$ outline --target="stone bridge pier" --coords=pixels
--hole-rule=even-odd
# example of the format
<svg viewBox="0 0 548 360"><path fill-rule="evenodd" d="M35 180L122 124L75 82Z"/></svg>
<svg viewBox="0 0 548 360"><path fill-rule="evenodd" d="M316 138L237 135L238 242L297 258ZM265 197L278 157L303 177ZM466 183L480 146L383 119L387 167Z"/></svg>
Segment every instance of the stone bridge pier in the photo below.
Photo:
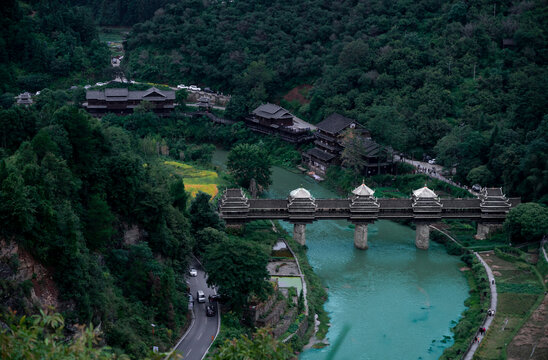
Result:
<svg viewBox="0 0 548 360"><path fill-rule="evenodd" d="M361 222L359 223L355 223L354 240L354 245L357 249L364 250L368 249L368 226L369 222Z"/></svg>
<svg viewBox="0 0 548 360"><path fill-rule="evenodd" d="M418 222L420 223L416 223L416 231L415 244L416 248L423 250L427 250L429 247L429 240L430 230L429 226L430 224L426 222Z"/></svg>
<svg viewBox="0 0 548 360"><path fill-rule="evenodd" d="M294 223L293 234L293 239L298 243L301 245L305 245L306 241L306 223Z"/></svg>

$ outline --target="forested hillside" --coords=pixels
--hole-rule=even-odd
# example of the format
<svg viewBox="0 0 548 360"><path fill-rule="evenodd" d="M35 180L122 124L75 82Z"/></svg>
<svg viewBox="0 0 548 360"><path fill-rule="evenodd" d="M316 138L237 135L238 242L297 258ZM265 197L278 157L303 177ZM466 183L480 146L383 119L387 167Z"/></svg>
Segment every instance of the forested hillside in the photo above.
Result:
<svg viewBox="0 0 548 360"><path fill-rule="evenodd" d="M155 344L165 351L177 339L186 320L187 309L186 288L183 277L194 242L186 204L188 199L181 178L167 172L162 161L141 151L141 140L134 134L119 127L102 124L74 106L59 106L41 101L29 108L15 108L0 111L0 118L9 118L15 138L5 141L7 134L3 133L0 155L0 241L3 245L14 243L29 253L51 273L60 299L56 311L63 312L69 324L100 324L107 344L117 349L122 349L135 358L143 358ZM42 280L33 278L23 282L17 282L18 257L15 253L7 266L0 258L0 314L5 313L8 307L20 314L36 312L30 300L29 289L41 285ZM155 337L151 336L151 323L156 324Z"/></svg>
<svg viewBox="0 0 548 360"><path fill-rule="evenodd" d="M137 23L145 21L151 18L156 10L168 4L178 2L175 0L64 0L67 4L72 5L85 6L91 9L98 25L123 26L130 26Z"/></svg>
<svg viewBox="0 0 548 360"><path fill-rule="evenodd" d="M267 1L241 0L230 2L208 2L186 0L165 6L156 12L152 20L134 26L127 42L126 70L134 78L162 82L202 83L235 95L227 113L233 117L241 116L258 103L267 100L274 101L296 85L312 84L307 104L294 104L293 110L316 123L333 110L354 117L371 130L376 140L418 158L426 154L437 157L438 162L457 169L456 180L464 183L503 186L508 194L521 196L525 200L548 202L548 151L547 132L548 85L547 52L548 4L544 1L447 1L425 0L370 1L348 0Z"/></svg>
<svg viewBox="0 0 548 360"><path fill-rule="evenodd" d="M93 14L89 8L70 6L59 0L28 1L6 0L0 8L0 68L0 94L7 93L3 102L23 91L37 91L47 87L66 87L92 81L96 77L103 76L110 66L108 47L99 41Z"/></svg>

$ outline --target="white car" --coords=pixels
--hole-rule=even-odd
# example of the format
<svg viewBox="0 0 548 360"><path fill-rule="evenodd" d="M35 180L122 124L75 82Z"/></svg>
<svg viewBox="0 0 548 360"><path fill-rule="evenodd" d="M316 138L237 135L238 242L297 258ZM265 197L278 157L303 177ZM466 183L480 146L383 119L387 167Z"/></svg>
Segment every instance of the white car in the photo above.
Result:
<svg viewBox="0 0 548 360"><path fill-rule="evenodd" d="M436 159L432 159L427 162L432 165L436 164Z"/></svg>
<svg viewBox="0 0 548 360"><path fill-rule="evenodd" d="M177 84L177 89L188 89L189 87L183 84L179 84L178 86Z"/></svg>
<svg viewBox="0 0 548 360"><path fill-rule="evenodd" d="M195 85L191 85L187 88L193 91L200 91L201 89Z"/></svg>
<svg viewBox="0 0 548 360"><path fill-rule="evenodd" d="M197 293L197 299L198 303L204 303L206 302L206 298L204 292L202 290L198 290Z"/></svg>
<svg viewBox="0 0 548 360"><path fill-rule="evenodd" d="M197 276L197 270L194 268L190 268L189 273L190 276L195 277Z"/></svg>

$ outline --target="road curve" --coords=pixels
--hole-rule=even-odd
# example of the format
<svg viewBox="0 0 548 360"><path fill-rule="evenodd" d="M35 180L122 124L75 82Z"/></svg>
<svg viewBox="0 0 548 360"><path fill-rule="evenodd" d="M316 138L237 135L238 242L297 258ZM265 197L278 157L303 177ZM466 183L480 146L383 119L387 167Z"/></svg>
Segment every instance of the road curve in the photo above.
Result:
<svg viewBox="0 0 548 360"><path fill-rule="evenodd" d="M206 281L206 275L200 264L196 261L190 265L198 270L198 275L195 277L186 276L192 294L194 298L193 315L193 319L190 328L176 346L175 351L179 353L184 360L202 360L205 356L210 346L217 334L220 324L219 312L213 317L207 317L205 313L205 308L208 303L207 296L215 294L215 290L207 286ZM204 291L206 298L206 303L198 303L196 294L198 290Z"/></svg>

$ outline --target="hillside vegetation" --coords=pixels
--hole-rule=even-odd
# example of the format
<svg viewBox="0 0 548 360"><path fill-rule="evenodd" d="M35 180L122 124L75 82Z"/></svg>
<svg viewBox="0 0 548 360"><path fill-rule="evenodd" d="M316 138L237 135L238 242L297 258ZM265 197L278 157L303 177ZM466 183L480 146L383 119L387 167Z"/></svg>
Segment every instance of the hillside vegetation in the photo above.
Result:
<svg viewBox="0 0 548 360"><path fill-rule="evenodd" d="M66 87L90 82L96 78L103 78L110 67L109 51L105 44L100 42L93 15L89 8L72 6L60 0L26 1L8 0L3 2L0 8L0 71L0 95L8 93L1 97L3 107L21 91L38 91L44 88Z"/></svg>
<svg viewBox="0 0 548 360"><path fill-rule="evenodd" d="M187 197L181 177L168 171L163 163L139 150L144 148L142 140L122 128L101 123L75 107L64 106L51 113L37 105L32 108L0 111L0 118L11 112L14 125L23 129L22 139L12 138L12 147L0 151L0 181L0 240L17 243L50 271L59 293L58 311L62 311L69 324L100 324L107 344L118 350L122 349L134 358L143 358L155 344L165 351L174 343L187 320L186 286L183 277L194 242L189 215L186 209ZM0 313L6 312L9 307L21 314L36 312L31 302L18 299L21 293L28 296L33 283L16 284L18 261L16 254L11 269L1 267L8 278L0 277ZM156 324L155 337L151 336L151 323ZM22 291L9 290L21 287Z"/></svg>
<svg viewBox="0 0 548 360"><path fill-rule="evenodd" d="M436 157L442 165L457 167L457 180L464 183L500 186L510 195L519 195L525 200L547 201L548 174L546 161L548 120L546 116L548 83L546 30L548 26L548 5L543 1L380 1L336 1L310 0L297 2L244 0L229 2L208 2L185 0L159 9L150 21L135 25L127 41L126 70L137 79L156 79L160 82L200 83L235 95L226 114L236 119L260 102L278 99L297 84L313 84L309 94L310 103L296 106L293 111L316 123L334 110L357 119L371 130L375 139L416 157L428 154Z"/></svg>

